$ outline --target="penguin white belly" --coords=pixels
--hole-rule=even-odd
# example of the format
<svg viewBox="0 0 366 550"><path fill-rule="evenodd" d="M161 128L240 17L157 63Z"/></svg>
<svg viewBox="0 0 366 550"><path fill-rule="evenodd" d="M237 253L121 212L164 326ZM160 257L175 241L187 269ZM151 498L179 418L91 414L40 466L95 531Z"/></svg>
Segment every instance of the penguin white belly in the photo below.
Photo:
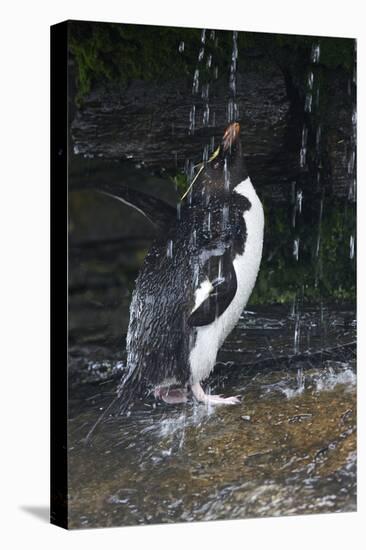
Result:
<svg viewBox="0 0 366 550"><path fill-rule="evenodd" d="M243 213L247 231L244 253L235 257L233 264L237 279L237 290L233 299L225 311L211 324L197 328L196 343L190 353L191 383L196 383L206 378L210 373L215 365L217 353L219 349L228 335L236 325L245 307L253 289L259 269L261 259L263 242L264 218L262 205L248 177L236 187L235 191L248 198L251 203L251 208ZM203 299L198 292L199 300Z"/></svg>

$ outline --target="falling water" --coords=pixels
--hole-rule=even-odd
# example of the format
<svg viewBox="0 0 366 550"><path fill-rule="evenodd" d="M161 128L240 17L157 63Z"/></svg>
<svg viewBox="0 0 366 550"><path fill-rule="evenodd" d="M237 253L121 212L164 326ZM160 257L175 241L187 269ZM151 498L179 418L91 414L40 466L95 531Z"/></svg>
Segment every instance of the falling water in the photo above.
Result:
<svg viewBox="0 0 366 550"><path fill-rule="evenodd" d="M211 213L212 212L208 211L207 218L207 230L209 234L211 231Z"/></svg>
<svg viewBox="0 0 366 550"><path fill-rule="evenodd" d="M352 83L350 83L350 94L352 97L353 104L352 113L352 120L351 118L352 129L351 138L349 146L349 154L347 167L350 180L349 183L348 200L354 202L356 199L356 149L357 127L356 97L356 51L356 40L354 44L355 59L354 63Z"/></svg>
<svg viewBox="0 0 366 550"><path fill-rule="evenodd" d="M218 278L219 280L222 276L222 259L223 258L219 257L218 264Z"/></svg>
<svg viewBox="0 0 366 550"><path fill-rule="evenodd" d="M311 55L311 59L313 63L319 63L320 55L320 44L313 44L312 49Z"/></svg>
<svg viewBox="0 0 366 550"><path fill-rule="evenodd" d="M173 243L171 239L169 239L167 245L167 253L166 251L167 258L170 258L170 260L173 256Z"/></svg>
<svg viewBox="0 0 366 550"><path fill-rule="evenodd" d="M350 258L351 260L354 259L354 248L355 246L354 237L352 234L350 237Z"/></svg>
<svg viewBox="0 0 366 550"><path fill-rule="evenodd" d="M316 80L315 75L316 75L315 66L319 63L320 55L320 43L313 43L310 55L310 61L311 65L307 73L306 84L307 89L304 104L304 111L305 115L301 133L301 143L299 155L299 162L300 170L305 174L308 170L308 158L307 151L310 126L309 117L314 109L314 92L315 94L315 106L318 107L319 97L319 84ZM296 190L297 183L295 182L292 189L293 203L292 226L296 228L297 215L301 214L303 206L303 189ZM320 153L321 125L318 123L315 134L316 150L316 154L318 161L318 166L316 180L318 185L320 181ZM300 241L299 237L295 237L293 244L293 255L297 262L299 258ZM318 256L320 243L320 227L319 229L316 256Z"/></svg>
<svg viewBox="0 0 366 550"><path fill-rule="evenodd" d="M238 32L233 30L233 42L231 62L230 68L229 85L229 92L231 95L228 102L227 115L227 119L229 123L238 120L239 114L238 107L236 101L236 77L237 69L238 47L237 42L238 36Z"/></svg>
<svg viewBox="0 0 366 550"><path fill-rule="evenodd" d="M302 190L298 190L297 192L296 201L296 208L299 213L300 215L302 211L302 206L303 194Z"/></svg>
<svg viewBox="0 0 366 550"><path fill-rule="evenodd" d="M319 63L320 55L320 44L314 42L310 56L311 66L308 72L307 79L307 91L305 99L304 109L305 113L312 113L314 101L313 101L315 85L314 87L315 80L314 75L314 66ZM308 135L308 128L306 123L304 123L302 131L302 139L300 153L300 168L306 168L306 159ZM315 105L318 106L319 100L319 85L318 83L315 93ZM317 146L320 146L320 129L317 135Z"/></svg>
<svg viewBox="0 0 366 550"><path fill-rule="evenodd" d="M320 201L319 216L318 231L316 247L316 257L320 256L319 255L320 250L321 232L322 225L323 209L324 198L322 197Z"/></svg>
<svg viewBox="0 0 366 550"><path fill-rule="evenodd" d="M224 182L225 190L228 191L230 186L230 176L227 164L227 158L225 158L224 165Z"/></svg>
<svg viewBox="0 0 366 550"><path fill-rule="evenodd" d="M229 206L226 204L225 203L222 209L222 224L224 230L227 225L229 220Z"/></svg>
<svg viewBox="0 0 366 550"><path fill-rule="evenodd" d="M199 69L196 69L194 73L192 89L192 94L197 94L199 89L199 73L200 75Z"/></svg>
<svg viewBox="0 0 366 550"><path fill-rule="evenodd" d="M300 167L303 168L305 167L306 163L307 144L308 134L308 130L305 124L303 125L302 134L301 144L300 155Z"/></svg>
<svg viewBox="0 0 366 550"><path fill-rule="evenodd" d="M192 105L189 116L189 133L193 135L195 131L195 115L196 109L195 105Z"/></svg>

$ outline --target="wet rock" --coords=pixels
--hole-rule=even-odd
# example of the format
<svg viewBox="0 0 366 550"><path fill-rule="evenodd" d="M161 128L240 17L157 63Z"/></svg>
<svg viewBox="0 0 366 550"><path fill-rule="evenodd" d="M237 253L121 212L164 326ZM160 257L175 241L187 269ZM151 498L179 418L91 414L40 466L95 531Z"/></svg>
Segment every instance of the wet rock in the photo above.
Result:
<svg viewBox="0 0 366 550"><path fill-rule="evenodd" d="M84 99L82 107L75 109L71 127L73 152L88 158L101 158L126 162L137 167L143 166L160 173L166 170L173 174L184 170L187 159L197 162L202 161L202 152L206 144L218 143L227 121L228 86L226 77L211 84L209 101L211 118L208 128L203 125L205 102L201 97L192 98L191 82L187 78L163 83L140 81L135 81L123 86L111 83L106 86L99 85ZM303 100L294 89L287 86L283 74L275 63L261 72L237 72L236 99L242 125L242 139L249 171L256 185L264 187L263 192L274 200L288 198L293 181L314 178L310 170L300 170L299 155L304 117ZM352 178L349 172L349 158L353 128L351 108L340 108L347 99L342 75L330 75L327 85L332 86L333 92L321 117L322 126L328 128L322 143L327 185L339 196L348 196ZM195 130L193 136L189 131L189 118L193 100L195 105Z"/></svg>

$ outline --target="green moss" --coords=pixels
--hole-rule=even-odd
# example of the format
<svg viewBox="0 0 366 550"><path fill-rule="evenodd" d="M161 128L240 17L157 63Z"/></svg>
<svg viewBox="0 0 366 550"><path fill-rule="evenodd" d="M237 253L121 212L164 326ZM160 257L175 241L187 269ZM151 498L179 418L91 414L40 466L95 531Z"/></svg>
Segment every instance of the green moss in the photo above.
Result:
<svg viewBox="0 0 366 550"><path fill-rule="evenodd" d="M178 77L192 79L201 45L201 29L196 29L108 23L97 23L72 21L69 25L69 49L76 63L77 77L77 100L79 104L96 82L117 82L125 84L134 79L166 81ZM309 63L312 44L319 43L321 50L320 66L333 70L337 68L349 71L353 70L355 40L349 39L243 32L238 33L239 65L246 69L260 71L266 69L269 59L297 75L302 73ZM205 54L212 53L215 65L221 74L229 71L232 47L232 31L216 31L216 42L209 39L209 31L206 35ZM200 82L212 77L212 68L208 69L205 63L200 63ZM184 42L185 46L183 53L178 51L180 42Z"/></svg>
<svg viewBox="0 0 366 550"><path fill-rule="evenodd" d="M292 301L295 296L303 296L305 301L313 301L322 298L356 301L356 269L355 260L350 258L350 237L355 233L355 204L338 199L324 198L322 222L319 224L319 213L320 201L311 196L311 202L304 204L303 213L298 216L295 229L292 224L292 207L286 206L269 209L265 206L266 225L263 256L258 280L251 298L251 304L266 303L282 303ZM293 243L295 238L299 238L300 247L298 261L293 254Z"/></svg>
<svg viewBox="0 0 366 550"><path fill-rule="evenodd" d="M185 192L188 188L188 179L186 175L187 174L179 173L169 179L173 182L178 192L178 194L181 198Z"/></svg>
<svg viewBox="0 0 366 550"><path fill-rule="evenodd" d="M126 84L133 79L152 80L168 80L178 76L183 77L191 74L191 68L197 55L200 43L200 31L196 29L185 29L139 25L75 22L71 22L69 32L69 49L76 63L78 93L76 98L80 101L91 89L92 85L98 82L105 82L112 81ZM181 41L185 42L185 50L180 54L178 50Z"/></svg>

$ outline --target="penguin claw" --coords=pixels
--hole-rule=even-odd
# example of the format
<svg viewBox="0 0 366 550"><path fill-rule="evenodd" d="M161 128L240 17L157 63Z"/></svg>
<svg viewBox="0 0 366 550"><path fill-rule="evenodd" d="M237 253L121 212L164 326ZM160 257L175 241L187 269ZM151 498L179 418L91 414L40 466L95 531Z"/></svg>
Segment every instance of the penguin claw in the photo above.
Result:
<svg viewBox="0 0 366 550"><path fill-rule="evenodd" d="M221 395L214 395L206 394L199 383L191 385L192 392L195 398L199 401L207 404L218 405L222 404L223 405L230 405L239 404L240 402L239 396L225 397Z"/></svg>
<svg viewBox="0 0 366 550"><path fill-rule="evenodd" d="M208 395L208 403L217 404L221 404L230 405L239 404L240 402L239 396L235 396L225 397L218 395L214 395L212 396ZM210 398L214 398L213 400Z"/></svg>

